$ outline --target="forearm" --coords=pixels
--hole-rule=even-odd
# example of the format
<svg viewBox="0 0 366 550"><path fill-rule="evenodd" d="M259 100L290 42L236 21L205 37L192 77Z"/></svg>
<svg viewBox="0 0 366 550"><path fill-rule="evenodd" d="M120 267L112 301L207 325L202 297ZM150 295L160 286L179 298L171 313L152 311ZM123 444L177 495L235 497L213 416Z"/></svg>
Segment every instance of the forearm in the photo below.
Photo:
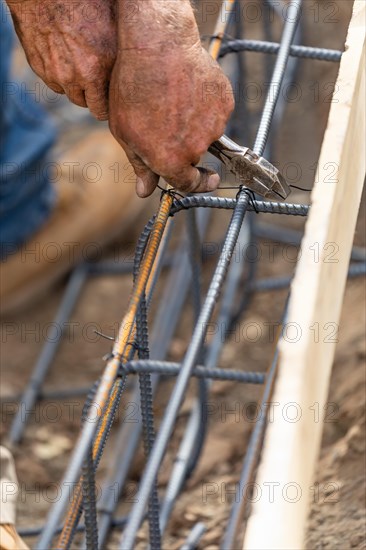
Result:
<svg viewBox="0 0 366 550"><path fill-rule="evenodd" d="M128 49L147 50L159 48L160 52L169 50L174 46L192 45L199 42L199 33L190 0L118 0L119 13L118 20L119 50Z"/></svg>

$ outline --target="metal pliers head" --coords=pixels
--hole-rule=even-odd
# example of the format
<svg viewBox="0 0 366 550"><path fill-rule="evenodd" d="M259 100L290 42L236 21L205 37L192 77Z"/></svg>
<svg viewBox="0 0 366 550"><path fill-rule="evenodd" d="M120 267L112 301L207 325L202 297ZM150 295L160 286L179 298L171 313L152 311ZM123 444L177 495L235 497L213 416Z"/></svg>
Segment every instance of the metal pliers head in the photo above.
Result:
<svg viewBox="0 0 366 550"><path fill-rule="evenodd" d="M275 200L285 200L291 191L283 176L275 166L262 157L260 157L248 148L240 146L226 136L222 136L219 140L215 141L209 148L209 152L225 164L229 170L239 178L240 184L268 199Z"/></svg>

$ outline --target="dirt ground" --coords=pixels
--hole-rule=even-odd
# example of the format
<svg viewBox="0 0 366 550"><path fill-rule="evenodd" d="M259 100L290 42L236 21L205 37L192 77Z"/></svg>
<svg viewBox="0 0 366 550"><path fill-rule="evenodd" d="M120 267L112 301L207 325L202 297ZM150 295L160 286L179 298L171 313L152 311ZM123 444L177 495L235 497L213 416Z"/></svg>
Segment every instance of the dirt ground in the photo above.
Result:
<svg viewBox="0 0 366 550"><path fill-rule="evenodd" d="M316 474L306 542L306 549L366 549L365 470L365 280L358 278L348 281L329 396L321 450ZM214 413L210 416L208 438L198 465L178 501L172 516L164 546L168 550L178 549L195 523L202 520L207 528L198 548L212 550L219 547L233 497L228 494L237 484L247 441L252 430L255 401L260 398L260 387L223 382L213 382L210 398ZM17 524L20 528L41 526L53 501L79 431L83 394L66 399L44 399L37 405L22 442L14 451L20 487ZM113 335L127 304L131 283L131 275L107 275L88 279L45 383L45 390L87 387L99 376L104 366L101 357L111 349L109 342L93 333L94 328ZM297 81L301 90L301 100L288 103L281 131L271 156L281 168L291 161L288 175L295 184L310 188L314 175L314 164L317 160L330 104L328 98L329 90L337 75L337 65L301 60L297 73ZM36 304L22 313L2 319L1 381L2 413L1 435L5 438L17 406L10 398L22 392L29 378L64 290L65 279ZM274 348L267 328L280 320L287 291L257 293L240 324L240 329L223 348L218 366L265 372ZM305 0L303 44L342 50L352 1L327 2ZM258 265L258 276L286 275L294 272L295 260L282 245L274 246L272 241L262 239L259 243L261 259ZM79 109L64 106L54 114L61 120L63 131L59 149L67 147L94 127L90 120L82 118ZM166 486L173 456L186 423L195 391L193 383L179 415L178 423L159 482L161 489ZM192 330L192 308L187 304L170 349L169 359L182 360ZM123 397L120 411L98 473L99 482L107 471L119 425L129 412L131 392ZM216 212L205 243L209 245L220 240L229 218L227 213ZM366 200L364 196L354 239L357 246L365 246ZM163 381L154 402L158 420L163 412L171 382ZM140 448L129 479L129 490L133 494L143 466L143 455ZM255 54L248 54L248 63L253 80L261 78L262 66ZM274 216L269 221L290 229L303 227L302 221ZM122 253L131 258L131 248L116 242L106 254ZM261 26L245 24L245 37L259 39ZM256 126L261 105L256 104L247 133L251 135ZM243 338L243 328L255 323L262 329L257 341L247 329ZM111 534L107 548L116 549L121 532L117 529ZM128 493L119 502L117 517L128 511ZM294 191L292 201L308 203L308 194ZM205 284L209 280L214 264L213 258L205 263ZM163 274L152 308L154 313L164 286ZM159 198L158 194L147 207L146 220L154 211ZM146 548L146 530L142 529L137 548ZM25 541L32 546L35 539L29 536ZM80 118L73 123L74 112ZM136 224L143 228L143 219Z"/></svg>

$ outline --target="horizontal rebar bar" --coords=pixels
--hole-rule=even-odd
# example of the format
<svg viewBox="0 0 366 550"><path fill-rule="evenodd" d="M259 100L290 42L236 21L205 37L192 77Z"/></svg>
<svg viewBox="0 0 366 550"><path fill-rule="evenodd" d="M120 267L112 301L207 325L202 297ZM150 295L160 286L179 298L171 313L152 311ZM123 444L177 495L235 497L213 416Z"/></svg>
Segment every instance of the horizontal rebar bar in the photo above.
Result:
<svg viewBox="0 0 366 550"><path fill-rule="evenodd" d="M286 244L296 245L300 246L303 235L303 232L288 227L260 221L255 224L254 232L257 237L268 239ZM351 253L351 261L358 262L366 262L366 248L358 246L353 246Z"/></svg>
<svg viewBox="0 0 366 550"><path fill-rule="evenodd" d="M204 366L195 366L191 372L191 376L199 378L207 378L215 380L227 380L241 382L251 384L263 384L265 376L261 373L257 372L246 372L228 369L212 368ZM121 372L125 374L156 373L166 376L177 376L181 369L181 364L166 361L144 360L135 360L127 363L121 366Z"/></svg>
<svg viewBox="0 0 366 550"><path fill-rule="evenodd" d="M252 284L252 290L258 292L262 292L285 289L289 287L292 280L292 276L285 276L281 277L274 277L255 280ZM354 263L350 264L348 272L348 279L352 279L366 275L366 263Z"/></svg>
<svg viewBox="0 0 366 550"><path fill-rule="evenodd" d="M237 199L224 197L219 197L204 195L195 195L176 200L174 200L170 211L170 215L174 215L182 210L193 208L210 208L231 210L235 209L237 203ZM248 207L248 211L260 213L278 214L296 216L307 216L311 206L300 204L284 203L270 201L250 200Z"/></svg>
<svg viewBox="0 0 366 550"><path fill-rule="evenodd" d="M227 41L222 45L220 52L220 59L230 53L236 53L244 51L271 54L278 54L281 45L277 43L255 40L238 39ZM335 62L340 62L343 53L342 51L320 48L297 45L292 45L290 48L290 56L299 58Z"/></svg>
<svg viewBox="0 0 366 550"><path fill-rule="evenodd" d="M24 538L29 537L34 537L39 536L44 529L44 524L43 526L28 528L19 528L18 531L19 536ZM116 528L124 528L128 520L128 516L124 516L119 518L115 518L111 520L111 527ZM76 532L85 532L85 525L81 524L76 528ZM56 529L55 534L59 534L62 530L62 525Z"/></svg>

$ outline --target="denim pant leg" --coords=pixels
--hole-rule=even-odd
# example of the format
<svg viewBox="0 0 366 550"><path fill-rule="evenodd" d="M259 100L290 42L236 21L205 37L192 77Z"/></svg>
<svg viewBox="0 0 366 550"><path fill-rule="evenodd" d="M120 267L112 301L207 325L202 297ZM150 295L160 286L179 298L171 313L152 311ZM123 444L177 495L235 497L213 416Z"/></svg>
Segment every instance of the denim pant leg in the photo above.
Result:
<svg viewBox="0 0 366 550"><path fill-rule="evenodd" d="M50 180L52 176L52 165L49 154L56 137L55 128L40 104L40 98L31 93L24 83L13 81L11 75L11 56L14 34L10 15L3 0L1 0L1 22L0 43L1 53L0 76L1 91L0 112L0 128L1 136L0 159L0 256L3 258L12 253L22 244L28 240L32 235L48 218L55 202L55 193Z"/></svg>

